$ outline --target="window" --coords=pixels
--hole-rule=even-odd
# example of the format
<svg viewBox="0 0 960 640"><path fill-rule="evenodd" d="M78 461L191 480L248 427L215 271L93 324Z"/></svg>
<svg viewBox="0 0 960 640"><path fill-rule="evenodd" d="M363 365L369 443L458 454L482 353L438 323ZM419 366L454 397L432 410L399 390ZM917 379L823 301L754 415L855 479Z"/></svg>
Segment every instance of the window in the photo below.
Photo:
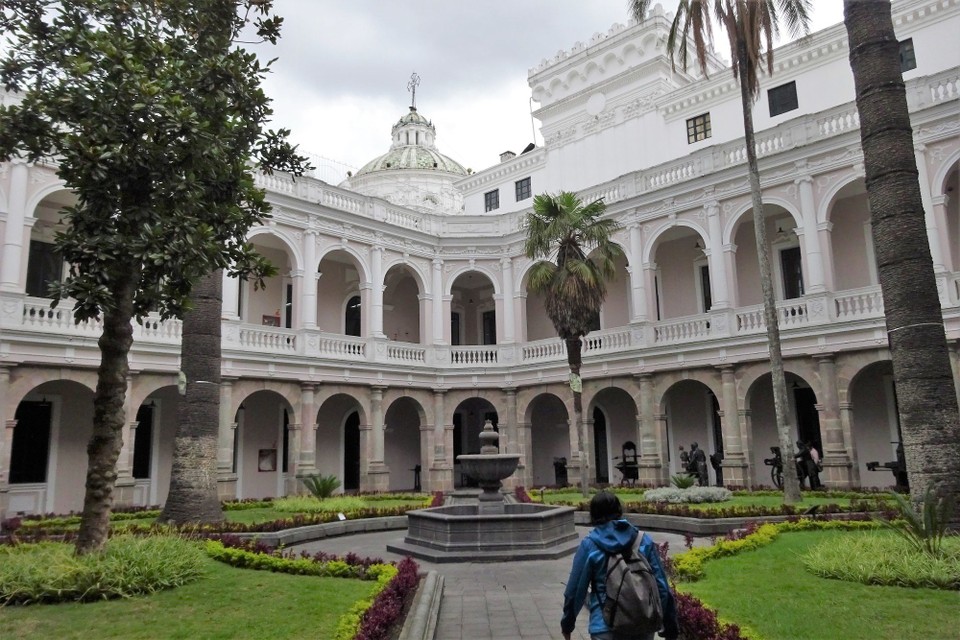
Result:
<svg viewBox="0 0 960 640"><path fill-rule="evenodd" d="M902 73L915 69L917 65L914 47L911 38L899 42L899 48L900 64Z"/></svg>
<svg viewBox="0 0 960 640"><path fill-rule="evenodd" d="M361 296L354 296L348 301L345 312L345 323L344 334L350 336L361 337L361 324L362 320L361 305Z"/></svg>
<svg viewBox="0 0 960 640"><path fill-rule="evenodd" d="M492 345L497 343L496 332L496 318L494 310L482 312L481 320L482 322L482 339L484 345Z"/></svg>
<svg viewBox="0 0 960 640"><path fill-rule="evenodd" d="M19 404L15 413L16 427L13 431L9 476L9 484L28 483L41 483L46 482L51 429L51 402L44 400L39 402L24 401Z"/></svg>
<svg viewBox="0 0 960 640"><path fill-rule="evenodd" d="M772 117L794 110L798 108L798 100L795 82L791 82L768 90L768 100L770 115Z"/></svg>
<svg viewBox="0 0 960 640"><path fill-rule="evenodd" d="M134 445L134 455L132 475L136 479L150 479L150 472L152 448L153 422L154 408L151 403L140 406L137 413L136 418L138 424L135 432Z"/></svg>
<svg viewBox="0 0 960 640"><path fill-rule="evenodd" d="M459 312L453 311L455 312L451 312L451 345L455 346L459 346L461 343L460 326L461 328L461 316Z"/></svg>
<svg viewBox="0 0 960 640"><path fill-rule="evenodd" d="M710 114L706 113L687 120L687 127L688 143L692 143L712 137L712 133L711 129Z"/></svg>
<svg viewBox="0 0 960 640"><path fill-rule="evenodd" d="M784 299L794 299L804 296L804 291L800 247L793 247L781 250L780 253L783 283Z"/></svg>
<svg viewBox="0 0 960 640"><path fill-rule="evenodd" d="M708 264L702 264L698 266L701 309L701 313L707 313L712 309L711 288L709 270Z"/></svg>
<svg viewBox="0 0 960 640"><path fill-rule="evenodd" d="M515 182L516 201L519 201L527 199L531 197L531 178L528 177Z"/></svg>
<svg viewBox="0 0 960 640"><path fill-rule="evenodd" d="M49 297L48 288L51 283L59 282L62 274L62 261L53 244L31 240L29 248L28 266L27 273L26 292L28 296L41 297Z"/></svg>
<svg viewBox="0 0 960 640"><path fill-rule="evenodd" d="M485 211L488 212L499 208L499 189L484 193Z"/></svg>

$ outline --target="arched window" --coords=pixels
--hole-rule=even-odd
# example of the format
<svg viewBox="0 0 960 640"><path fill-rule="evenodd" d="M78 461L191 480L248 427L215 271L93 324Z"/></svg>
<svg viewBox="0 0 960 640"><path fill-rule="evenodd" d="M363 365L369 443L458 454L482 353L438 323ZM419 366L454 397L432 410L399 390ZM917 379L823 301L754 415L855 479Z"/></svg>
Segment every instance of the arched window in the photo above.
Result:
<svg viewBox="0 0 960 640"><path fill-rule="evenodd" d="M361 324L362 320L361 307L361 297L357 295L350 298L346 306L345 313L344 331L345 335L361 337Z"/></svg>

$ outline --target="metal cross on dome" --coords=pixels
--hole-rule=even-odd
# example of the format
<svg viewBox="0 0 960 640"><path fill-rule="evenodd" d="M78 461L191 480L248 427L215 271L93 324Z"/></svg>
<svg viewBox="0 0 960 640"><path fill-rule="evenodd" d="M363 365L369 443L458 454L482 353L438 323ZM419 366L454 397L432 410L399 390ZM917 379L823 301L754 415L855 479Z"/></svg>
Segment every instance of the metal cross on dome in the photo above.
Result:
<svg viewBox="0 0 960 640"><path fill-rule="evenodd" d="M416 90L420 83L420 76L415 72L413 72L407 85L407 89L412 93L412 97L411 106L414 110L416 107Z"/></svg>

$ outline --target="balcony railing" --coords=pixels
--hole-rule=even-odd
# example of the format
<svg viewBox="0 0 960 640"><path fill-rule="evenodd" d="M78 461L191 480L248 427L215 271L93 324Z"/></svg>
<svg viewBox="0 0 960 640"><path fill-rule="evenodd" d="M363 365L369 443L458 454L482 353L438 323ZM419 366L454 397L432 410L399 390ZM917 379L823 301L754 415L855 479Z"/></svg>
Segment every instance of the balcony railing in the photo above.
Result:
<svg viewBox="0 0 960 640"><path fill-rule="evenodd" d="M315 329L287 329L225 320L223 349L233 359L248 354L274 354L278 356L305 357L331 363L349 363L417 370L439 367L482 370L517 365L562 364L566 358L565 344L557 337L517 344L453 346L397 342L381 338L355 337L329 333ZM583 340L583 361L624 353L641 355L644 348L661 348L681 352L687 348L702 350L705 342L722 346L727 339L754 336L760 340L766 328L762 304L591 332ZM830 327L830 332L842 332L845 325L865 322L882 323L884 307L880 287L873 286L777 302L778 319L782 330L806 330ZM0 325L5 343L17 340L15 334L33 334L47 341L86 339L85 348L94 349L103 324L94 320L75 325L69 300L52 310L47 299L0 295ZM179 345L183 324L177 319L160 320L155 314L134 325L135 349L150 350L151 345ZM943 305L955 314L960 305L960 272L942 275Z"/></svg>

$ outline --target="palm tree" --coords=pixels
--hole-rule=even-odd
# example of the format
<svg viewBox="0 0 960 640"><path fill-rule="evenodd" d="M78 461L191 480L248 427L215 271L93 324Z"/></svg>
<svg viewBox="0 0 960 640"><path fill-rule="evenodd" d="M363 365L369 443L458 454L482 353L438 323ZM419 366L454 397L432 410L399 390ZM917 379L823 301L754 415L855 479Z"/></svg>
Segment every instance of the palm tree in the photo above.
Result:
<svg viewBox="0 0 960 640"><path fill-rule="evenodd" d="M854 77L867 189L878 272L883 297L907 469L913 498L918 501L931 483L938 495L956 504L960 489L960 459L956 443L960 441L960 420L932 260L928 242L911 126L899 57L899 45L893 26L890 3L844 0L845 23L849 38L850 62ZM960 520L954 520L953 528L960 528Z"/></svg>
<svg viewBox="0 0 960 640"><path fill-rule="evenodd" d="M606 282L615 276L615 260L624 253L609 237L619 227L613 219L600 219L606 208L602 200L597 200L585 206L576 193L562 192L555 196L541 194L534 197L533 210L527 218L528 230L525 252L529 259L542 259L530 269L529 286L533 291L543 293L545 310L560 338L564 340L570 369L570 384L574 398L574 426L577 431L582 494L588 496L589 461L585 451L585 435L583 431L580 369L582 364L581 337L588 334L606 297ZM556 249L556 263L546 260ZM588 258L587 251L593 249Z"/></svg>
<svg viewBox="0 0 960 640"><path fill-rule="evenodd" d="M759 70L766 61L768 76L773 74L773 37L779 34L779 21L782 16L792 35L805 35L809 29L810 0L680 0L667 42L667 49L673 59L679 55L681 66L687 68L691 38L701 71L707 75L708 45L712 43L712 24L715 20L723 27L729 40L734 77L740 84L749 181L752 199L752 209L767 332L778 437L786 469L791 469L794 457L793 430L790 421L777 313L764 220L761 186L756 154L752 113L753 104L759 95ZM800 487L795 473L784 473L784 502L790 504L800 501ZM637 21L644 20L651 0L629 0L630 10Z"/></svg>
<svg viewBox="0 0 960 640"><path fill-rule="evenodd" d="M181 366L186 379L186 391L179 401L169 493L159 520L164 523L183 524L219 523L224 520L217 489L217 456L219 425L219 399L221 375L221 343L222 269L200 278L190 294L193 306L183 317L181 348Z"/></svg>

